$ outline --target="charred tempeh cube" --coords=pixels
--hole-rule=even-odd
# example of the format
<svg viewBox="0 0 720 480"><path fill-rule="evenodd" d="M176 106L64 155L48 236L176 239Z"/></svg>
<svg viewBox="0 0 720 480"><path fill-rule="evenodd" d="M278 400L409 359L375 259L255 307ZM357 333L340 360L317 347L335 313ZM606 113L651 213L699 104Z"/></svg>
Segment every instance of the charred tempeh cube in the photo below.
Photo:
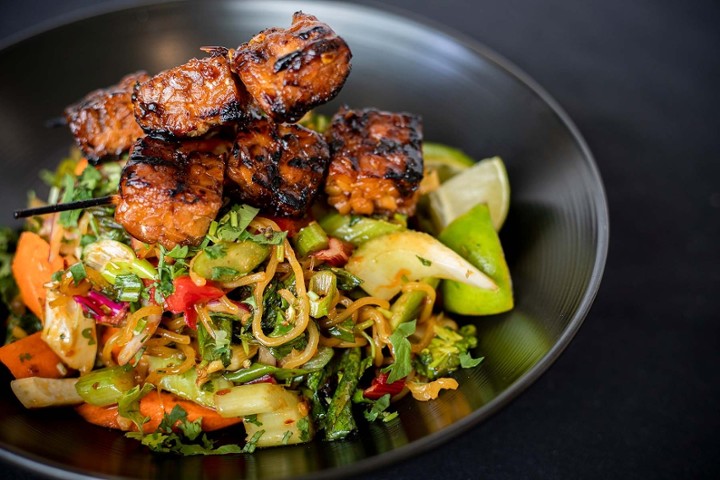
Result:
<svg viewBox="0 0 720 480"><path fill-rule="evenodd" d="M410 215L414 213L419 194L418 189L423 177L422 130L420 117L405 113L392 113L373 109L353 110L343 108L333 118L328 135L332 156L325 188L329 203L343 214L351 213L364 215L401 213Z"/></svg>
<svg viewBox="0 0 720 480"><path fill-rule="evenodd" d="M238 133L232 153L228 160L226 175L228 184L228 190L238 199L274 215L287 216L302 216L309 208L321 186L329 160L329 149L324 139L317 133L301 126L290 124L278 124L262 119Z"/></svg>
<svg viewBox="0 0 720 480"><path fill-rule="evenodd" d="M300 12L295 12L290 29L270 28L259 33L248 42L238 47L233 56L233 69L238 75L256 102L265 113L278 122L296 122L309 110L334 98L344 84L350 71L351 52L345 41L326 24L319 21L316 17Z"/></svg>
<svg viewBox="0 0 720 480"><path fill-rule="evenodd" d="M149 75L144 72L136 72L122 78L119 83L105 89L99 89L90 93L79 102L66 108L65 113L66 120L79 148L89 160L96 161L104 157L116 157L129 150L136 140L145 134L135 120L131 98L131 94L135 84L149 79Z"/></svg>
<svg viewBox="0 0 720 480"><path fill-rule="evenodd" d="M200 59L193 59L182 65L162 72L136 87L132 97L136 120L145 132L154 136L179 137L193 137L202 135L215 127L231 123L244 121L251 118L250 97L240 82L236 80L230 69L226 56L227 50L220 48L210 49L211 56Z"/></svg>
<svg viewBox="0 0 720 480"><path fill-rule="evenodd" d="M224 156L204 149L213 149L203 142L168 142L146 136L137 142L122 173L120 183L120 198L114 217L133 237L150 244L158 243L169 249L177 245L194 245L200 242L206 233L211 221L215 218L222 204L224 169Z"/></svg>

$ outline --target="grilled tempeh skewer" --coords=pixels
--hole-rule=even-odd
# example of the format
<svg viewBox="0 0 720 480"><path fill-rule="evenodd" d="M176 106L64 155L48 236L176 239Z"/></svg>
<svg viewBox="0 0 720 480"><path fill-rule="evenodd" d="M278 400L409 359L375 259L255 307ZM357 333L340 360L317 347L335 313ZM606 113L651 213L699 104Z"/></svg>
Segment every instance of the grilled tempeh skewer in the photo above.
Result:
<svg viewBox="0 0 720 480"><path fill-rule="evenodd" d="M422 129L420 117L411 114L386 112L373 109L353 110L343 108L333 118L328 136L332 156L325 188L329 203L343 214L351 213L369 215L376 213L386 214L401 213L410 215L414 213L419 194L418 188L423 177L422 138Z"/></svg>
<svg viewBox="0 0 720 480"><path fill-rule="evenodd" d="M334 98L343 86L350 72L351 51L345 42L326 24L319 21L316 17L297 11L293 16L292 24L288 29L276 28L266 29L238 48L232 55L232 67L262 110L276 122L295 122L313 108Z"/></svg>
<svg viewBox="0 0 720 480"><path fill-rule="evenodd" d="M228 193L241 201L260 208L274 215L299 217L303 215L309 208L321 187L329 160L329 149L324 139L317 133L302 126L289 124L276 124L267 120L259 120L237 134L232 153L228 159L226 174L226 183Z"/></svg>
<svg viewBox="0 0 720 480"><path fill-rule="evenodd" d="M200 59L193 59L182 65L157 74L145 82L135 86L132 97L136 121L147 134L173 137L195 137L200 136L217 127L238 122L247 122L255 116L250 105L251 99L244 87L231 72L227 57L227 49L217 47L206 49L212 56Z"/></svg>
<svg viewBox="0 0 720 480"><path fill-rule="evenodd" d="M199 243L205 235L211 222L217 215L223 201L224 153L218 153L206 143L192 142L168 142L146 136L137 142L122 173L115 216L116 220L135 238L150 244L158 243L169 249L177 245L193 245Z"/></svg>
<svg viewBox="0 0 720 480"><path fill-rule="evenodd" d="M93 162L105 157L117 157L128 150L138 138L142 137L144 133L135 120L131 98L132 89L137 84L147 80L151 77L146 72L136 72L121 79L118 84L91 92L80 101L68 107L65 111L65 117L78 146L87 158Z"/></svg>

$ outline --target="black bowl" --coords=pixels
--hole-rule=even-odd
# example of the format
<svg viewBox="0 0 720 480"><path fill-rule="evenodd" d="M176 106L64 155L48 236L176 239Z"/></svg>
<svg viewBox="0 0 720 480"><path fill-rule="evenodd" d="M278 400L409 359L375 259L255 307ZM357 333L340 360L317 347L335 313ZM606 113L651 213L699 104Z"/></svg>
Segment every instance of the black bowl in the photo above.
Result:
<svg viewBox="0 0 720 480"><path fill-rule="evenodd" d="M24 206L27 189L42 189L37 175L41 168L50 168L67 153L72 140L65 128L47 128L47 122L60 115L64 107L95 88L111 84L128 72L143 69L152 73L184 62L205 45L237 46L265 27L288 25L292 12L301 8L333 26L348 42L354 54L351 78L337 99L322 109L330 113L342 104L412 112L422 114L426 139L460 147L477 159L500 154L506 162L513 190L510 214L501 235L513 277L518 306L508 314L470 320L478 326L481 341L475 354L486 356L481 366L458 373L460 388L426 404L407 399L399 403L399 422L364 426L358 436L347 441L262 450L250 455L219 457L180 457L155 455L118 433L84 423L70 410L25 411L8 390L9 376L3 371L0 405L0 458L54 477L107 476L135 478L247 478L326 477L371 469L418 453L475 425L509 402L546 370L572 339L588 311L599 286L608 246L608 218L602 182L586 145L566 115L534 82L488 49L433 26L364 6L340 4L225 0L213 2L163 3L102 14L55 28L10 45L0 51L0 156L5 172L0 178L0 216L3 224L12 225L11 210Z"/></svg>

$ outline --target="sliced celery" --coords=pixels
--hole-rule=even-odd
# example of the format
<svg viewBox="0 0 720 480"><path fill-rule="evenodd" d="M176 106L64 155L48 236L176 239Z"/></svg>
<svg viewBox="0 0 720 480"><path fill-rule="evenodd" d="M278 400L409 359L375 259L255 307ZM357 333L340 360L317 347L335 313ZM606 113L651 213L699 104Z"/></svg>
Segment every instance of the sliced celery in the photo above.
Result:
<svg viewBox="0 0 720 480"><path fill-rule="evenodd" d="M323 217L320 221L320 225L329 235L339 238L352 244L358 246L371 239L393 232L404 230L405 226L398 223L393 223L385 220L358 216L342 215L336 212L333 212Z"/></svg>
<svg viewBox="0 0 720 480"><path fill-rule="evenodd" d="M105 406L117 403L118 399L127 391L135 386L134 374L130 365L110 367L92 371L92 372L80 377L75 385L76 391L85 402L98 406Z"/></svg>
<svg viewBox="0 0 720 480"><path fill-rule="evenodd" d="M299 257L305 257L312 253L328 248L329 240L327 233L323 229L317 222L313 221L305 227L301 229L293 238L293 244Z"/></svg>

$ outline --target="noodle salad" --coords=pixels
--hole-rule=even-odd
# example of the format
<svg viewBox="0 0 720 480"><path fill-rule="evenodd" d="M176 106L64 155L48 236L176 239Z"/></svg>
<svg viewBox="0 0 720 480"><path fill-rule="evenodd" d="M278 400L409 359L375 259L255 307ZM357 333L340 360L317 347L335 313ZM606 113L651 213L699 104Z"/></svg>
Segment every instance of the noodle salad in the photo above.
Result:
<svg viewBox="0 0 720 480"><path fill-rule="evenodd" d="M89 423L122 431L154 451L190 455L252 452L255 448L304 443L316 438L333 442L355 434L361 421L397 422L396 401L430 401L459 386L453 372L481 364L475 325L458 323L454 316L494 315L513 308L512 283L498 235L509 205L507 182L487 182L505 173L499 157L476 163L454 148L422 141L421 118L411 114L342 108L330 119L310 109L335 97L350 70L348 45L315 17L297 12L289 29L269 29L235 50L215 46L204 49L209 55L151 77L143 72L128 75L115 86L93 92L65 113L79 148L42 178L51 188L46 202L32 195L23 232L0 229L0 293L8 312L6 342L0 349L0 360L13 375L12 392L26 408L71 407ZM227 429L234 442L219 442L210 432Z"/></svg>
<svg viewBox="0 0 720 480"><path fill-rule="evenodd" d="M408 227L408 219L398 216L390 220L318 211L320 220L293 221L261 215L257 208L231 203L212 224L200 246L165 248L135 241L113 219L111 205L32 218L18 240L16 257L4 256L4 271L12 264L17 288L6 271L2 293L9 306L8 341L0 356L16 377L12 389L27 407L71 405L89 422L126 431L154 450L187 453L232 453L261 447L307 442L317 435L327 440L339 440L356 431L359 418L388 422L397 415L390 404L408 394L421 401L435 399L441 390L458 388L452 371L475 366L482 360L471 355L477 341L473 324L459 326L442 309L438 296L439 277L426 275L436 262L463 261L434 238ZM91 168L77 155L64 161L55 174L44 176L52 183L51 200L69 189L90 188L95 195L116 186L122 161ZM371 262L376 243L385 253L402 245L412 250L410 265L371 265L397 293L372 295L363 290L364 262ZM246 433L245 444L216 446L206 437L200 442L196 433L228 427L242 422ZM12 247L12 231L4 230L5 247ZM46 284L42 274L51 274Z"/></svg>

